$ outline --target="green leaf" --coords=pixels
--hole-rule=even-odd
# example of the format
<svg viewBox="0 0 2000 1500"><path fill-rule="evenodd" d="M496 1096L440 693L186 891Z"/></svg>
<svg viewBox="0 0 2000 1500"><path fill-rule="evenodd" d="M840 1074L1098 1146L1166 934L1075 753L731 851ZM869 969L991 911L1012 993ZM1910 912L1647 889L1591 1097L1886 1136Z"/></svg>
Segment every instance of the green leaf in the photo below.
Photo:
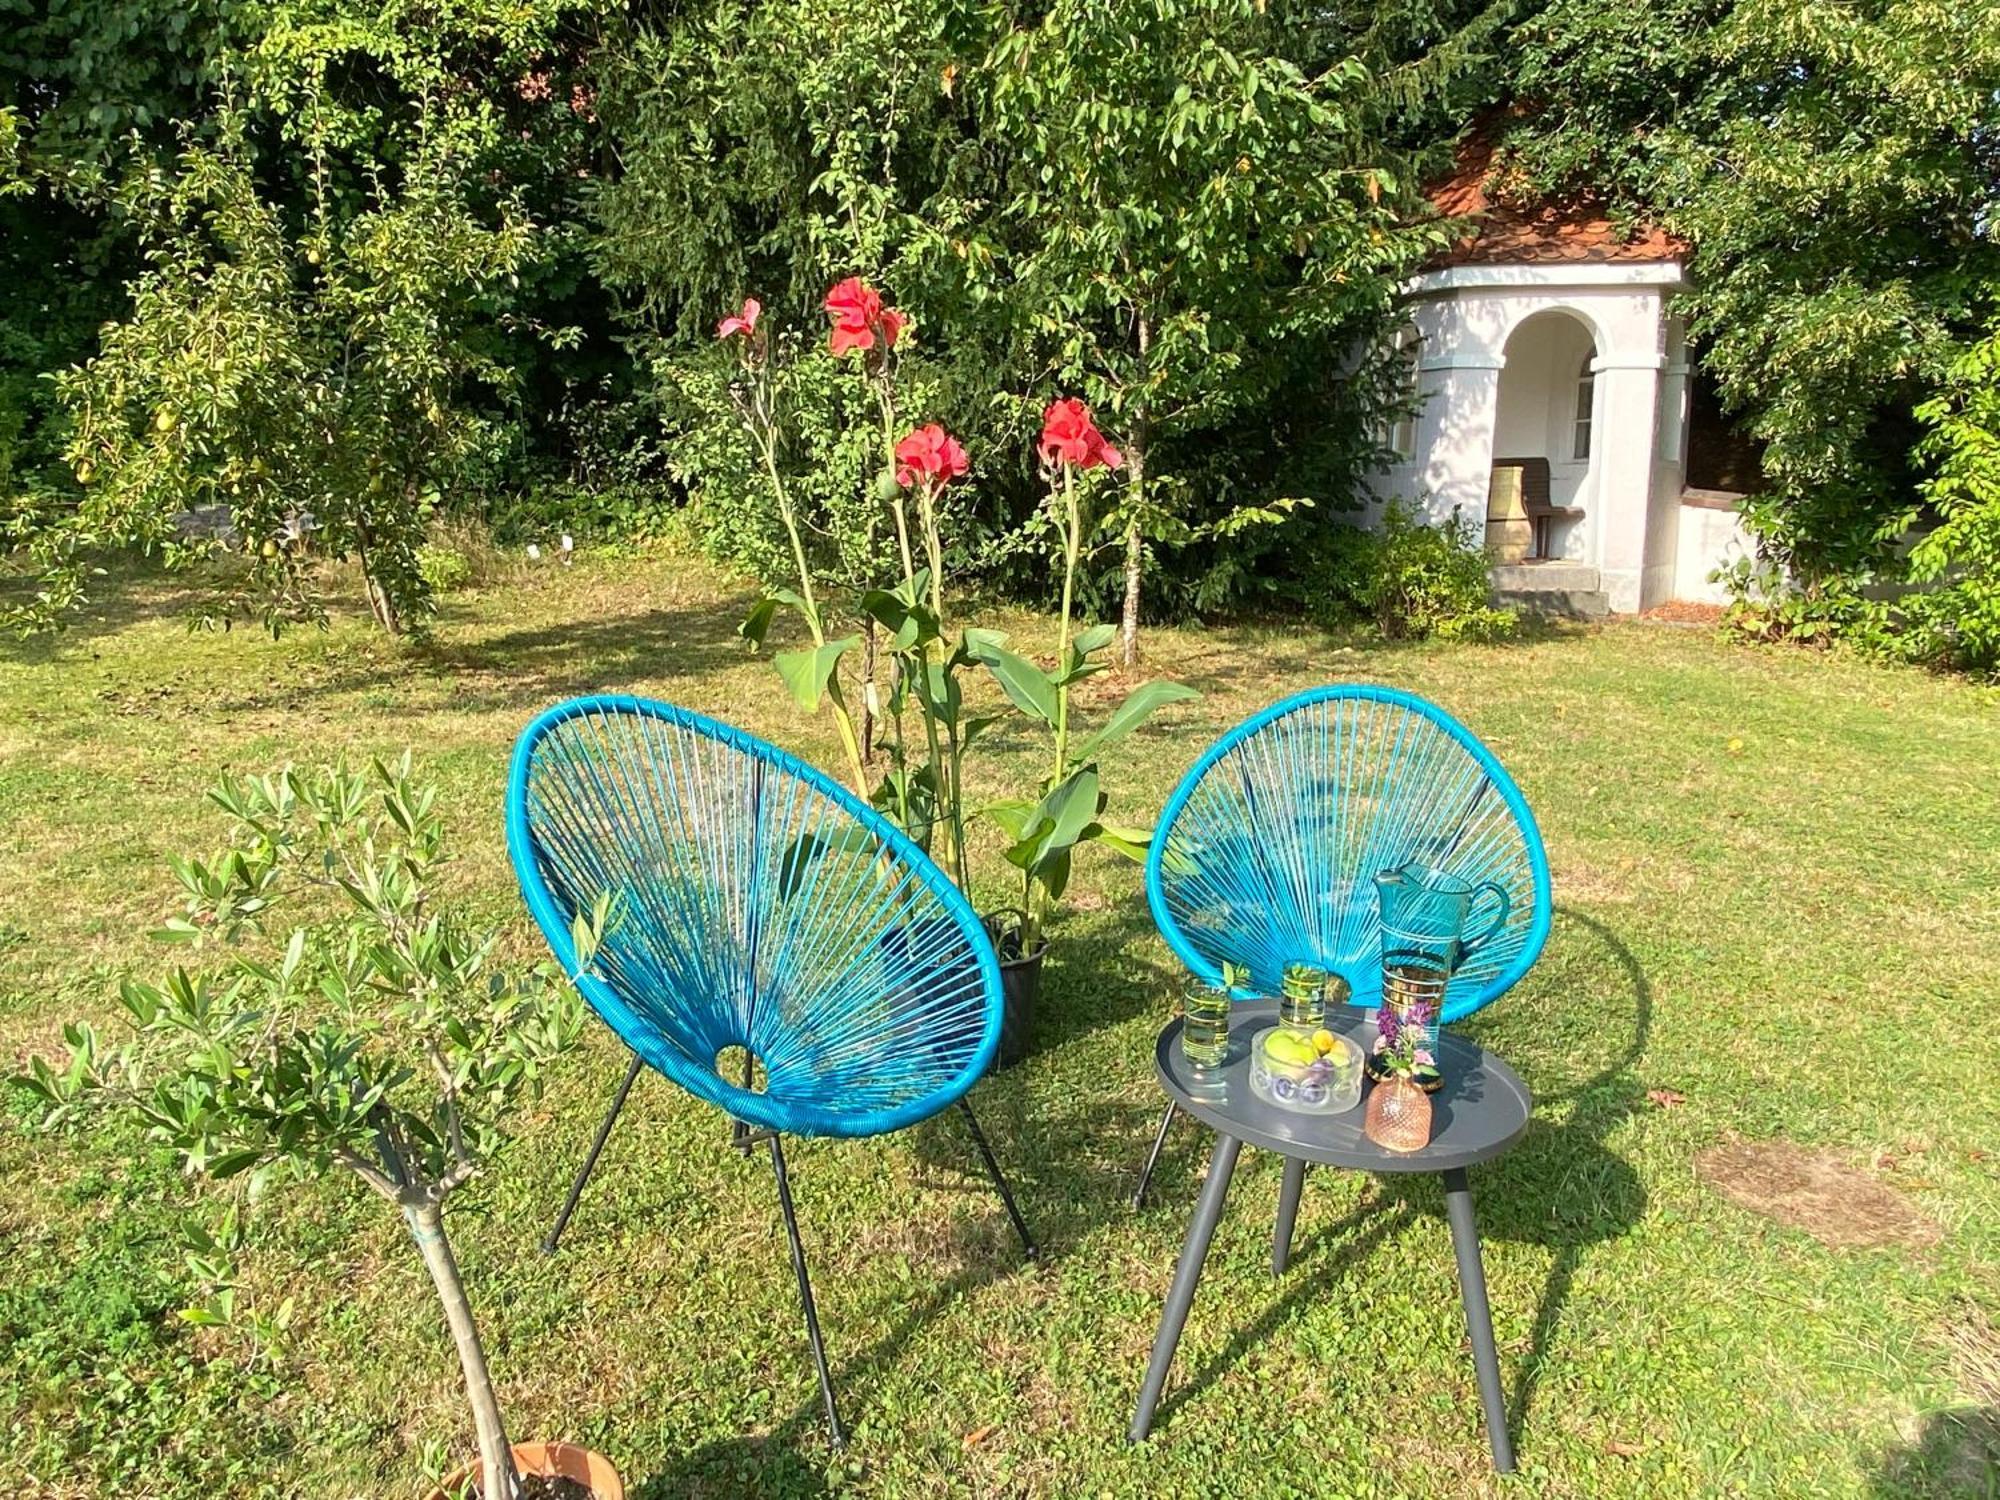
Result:
<svg viewBox="0 0 2000 1500"><path fill-rule="evenodd" d="M1016 843L1006 852L1009 862L1043 879L1052 860L1068 852L1093 822L1103 800L1096 766L1084 766L1053 788L1025 814L1013 814Z"/></svg>
<svg viewBox="0 0 2000 1500"><path fill-rule="evenodd" d="M874 834L856 825L850 825L836 832L807 834L795 839L780 858L779 889L782 898L791 899L802 889L818 861L830 854L843 853L872 857L881 847L881 840Z"/></svg>
<svg viewBox="0 0 2000 1500"><path fill-rule="evenodd" d="M987 668L1016 707L1044 723L1053 724L1057 713L1056 687L1049 677L1031 662L995 644L983 642L975 659Z"/></svg>
<svg viewBox="0 0 2000 1500"><path fill-rule="evenodd" d="M806 712L816 711L842 656L858 645L859 637L850 636L837 641L777 654L772 658L774 665L790 690L795 702Z"/></svg>
<svg viewBox="0 0 2000 1500"><path fill-rule="evenodd" d="M870 589L861 596L862 610L888 632L890 649L900 653L914 652L940 636L939 623L927 606L909 597L909 584L905 583L892 590Z"/></svg>
<svg viewBox="0 0 2000 1500"><path fill-rule="evenodd" d="M751 645L752 650L761 649L779 606L779 600L766 595L757 601L737 628L737 634Z"/></svg>
<svg viewBox="0 0 2000 1500"><path fill-rule="evenodd" d="M1143 863L1146 859L1153 831L1094 821L1084 832L1081 841L1103 844L1137 863Z"/></svg>
<svg viewBox="0 0 2000 1500"><path fill-rule="evenodd" d="M1102 623L1087 628L1074 637L1071 644L1072 649L1079 657L1086 657L1110 645L1117 637L1119 627L1106 623Z"/></svg>
<svg viewBox="0 0 2000 1500"><path fill-rule="evenodd" d="M1169 704L1199 697L1198 691L1181 684L1162 679L1143 684L1126 697L1105 723L1077 747L1075 754L1079 760L1089 759L1097 752L1123 738L1138 728L1157 710Z"/></svg>

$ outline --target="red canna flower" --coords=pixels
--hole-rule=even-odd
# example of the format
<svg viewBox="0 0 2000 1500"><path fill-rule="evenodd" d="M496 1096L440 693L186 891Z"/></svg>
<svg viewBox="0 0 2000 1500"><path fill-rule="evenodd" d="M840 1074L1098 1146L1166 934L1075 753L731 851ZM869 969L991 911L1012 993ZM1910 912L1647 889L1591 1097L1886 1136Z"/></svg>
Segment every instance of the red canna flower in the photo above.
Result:
<svg viewBox="0 0 2000 1500"><path fill-rule="evenodd" d="M867 351L873 348L879 335L885 349L894 347L908 321L898 310L884 307L880 294L859 277L850 277L831 288L822 304L834 319L830 342L831 352L837 356L855 349Z"/></svg>
<svg viewBox="0 0 2000 1500"><path fill-rule="evenodd" d="M954 478L964 475L969 467L965 450L940 424L930 423L913 430L897 445L894 453L896 482L903 487L924 483L940 488Z"/></svg>
<svg viewBox="0 0 2000 1500"><path fill-rule="evenodd" d="M1088 407L1078 398L1063 398L1051 403L1046 410L1038 449L1044 464L1066 464L1085 469L1101 466L1116 468L1122 465L1122 454L1105 439L1094 423Z"/></svg>
<svg viewBox="0 0 2000 1500"><path fill-rule="evenodd" d="M726 339L740 333L748 337L753 336L762 310L761 302L754 298L746 298L739 314L724 319L718 324L716 335L717 339Z"/></svg>

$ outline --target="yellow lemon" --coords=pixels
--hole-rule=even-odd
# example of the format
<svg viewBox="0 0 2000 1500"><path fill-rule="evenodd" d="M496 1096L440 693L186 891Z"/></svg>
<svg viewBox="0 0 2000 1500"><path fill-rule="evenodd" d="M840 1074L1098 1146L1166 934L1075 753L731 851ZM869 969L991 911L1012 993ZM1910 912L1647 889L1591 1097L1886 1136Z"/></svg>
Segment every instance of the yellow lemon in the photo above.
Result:
<svg viewBox="0 0 2000 1500"><path fill-rule="evenodd" d="M1317 1052L1305 1036L1282 1028L1277 1028L1268 1033L1263 1043L1266 1054L1273 1061L1286 1066L1302 1067L1316 1060Z"/></svg>
<svg viewBox="0 0 2000 1500"><path fill-rule="evenodd" d="M1331 1053L1336 1048L1336 1038L1329 1030L1322 1028L1314 1033L1312 1040L1314 1046L1319 1053L1323 1055Z"/></svg>

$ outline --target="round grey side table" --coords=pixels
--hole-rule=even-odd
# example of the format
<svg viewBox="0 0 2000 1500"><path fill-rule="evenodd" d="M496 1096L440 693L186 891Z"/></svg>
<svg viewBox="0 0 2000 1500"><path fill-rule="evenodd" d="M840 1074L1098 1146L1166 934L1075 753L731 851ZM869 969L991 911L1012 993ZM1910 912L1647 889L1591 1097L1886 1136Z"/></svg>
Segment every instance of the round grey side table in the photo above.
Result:
<svg viewBox="0 0 2000 1500"><path fill-rule="evenodd" d="M1379 1173L1440 1173L1494 1468L1504 1472L1514 1469L1467 1168L1505 1153L1525 1133L1533 1104L1527 1086L1503 1061L1461 1037L1443 1033L1439 1060L1445 1083L1434 1097L1433 1138L1422 1151L1390 1153L1366 1138L1362 1128L1365 1103L1340 1115L1318 1116L1279 1109L1254 1095L1249 1082L1250 1039L1276 1020L1276 1003L1265 999L1232 1007L1228 1050L1221 1068L1197 1072L1181 1050L1179 1018L1162 1029L1156 1045L1156 1071L1171 1104L1216 1131L1210 1164L1173 1278L1129 1433L1132 1442L1146 1439L1241 1149L1245 1143L1286 1157L1273 1249L1274 1275L1284 1271L1308 1164ZM1359 1010L1328 1016L1327 1027L1367 1048L1374 1041L1374 1024Z"/></svg>

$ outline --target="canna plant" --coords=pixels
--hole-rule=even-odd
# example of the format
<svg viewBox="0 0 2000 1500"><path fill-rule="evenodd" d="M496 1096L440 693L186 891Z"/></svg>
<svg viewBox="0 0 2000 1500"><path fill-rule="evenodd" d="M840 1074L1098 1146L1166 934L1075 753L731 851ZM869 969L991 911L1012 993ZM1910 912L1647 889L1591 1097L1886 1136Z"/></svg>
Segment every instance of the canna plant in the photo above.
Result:
<svg viewBox="0 0 2000 1500"><path fill-rule="evenodd" d="M1073 634L1074 586L1086 535L1082 475L1119 468L1124 456L1102 436L1083 401L1066 397L1048 406L1037 448L1062 540L1062 586L1056 666L1049 671L1006 649L1003 636L990 632L974 639L967 652L987 668L1015 708L1050 731L1050 768L1036 799L1005 799L983 809L1011 840L1006 859L1022 874L1022 914L1018 942L1022 957L1038 951L1047 919L1066 887L1076 845L1095 841L1137 860L1144 858L1151 831L1112 824L1101 817L1107 800L1097 758L1166 705L1198 696L1190 687L1164 680L1146 682L1124 697L1096 729L1079 737L1071 710L1074 685L1107 669L1108 662L1093 659L1118 640L1118 627L1102 623Z"/></svg>
<svg viewBox="0 0 2000 1500"><path fill-rule="evenodd" d="M795 609L805 621L812 642L808 647L775 653L773 663L800 708L807 713L816 712L823 701L829 706L848 764L848 773L858 796L869 798L870 784L864 756L864 738L845 700L839 671L841 659L860 643L859 635L829 640L802 535L800 519L783 476L779 456L780 426L768 333L760 328L761 302L747 297L738 313L720 321L716 336L721 341L737 340L742 377L731 386L731 398L760 461L789 544L797 578L797 589L771 588L754 606L739 631L756 647L760 646L780 607Z"/></svg>
<svg viewBox="0 0 2000 1500"><path fill-rule="evenodd" d="M830 640L802 534L780 461L781 432L768 340L757 328L762 309L754 299L717 327L718 339L739 339L742 378L735 388L739 416L753 440L790 546L798 587L769 589L740 628L745 638L760 646L780 609L796 609L804 619L813 644L772 658L802 710L830 706L857 793L889 814L963 885L968 881L957 773L977 722L965 718L957 674L972 661L963 641L947 650L942 585L944 553L940 507L945 488L969 469L965 449L936 422L920 426L898 440L895 353L908 327L907 319L862 278L850 277L832 286L822 303L831 320L828 350L837 359L853 357L879 408L885 466L872 483L873 514L892 522L900 579L858 591L866 633ZM878 714L877 654L885 643L890 659L887 766L877 779L868 766ZM863 712L858 723L848 704L841 664L860 647ZM905 728L912 703L919 723Z"/></svg>
<svg viewBox="0 0 2000 1500"><path fill-rule="evenodd" d="M506 1144L506 1120L519 1104L539 1094L545 1068L576 1041L583 1011L575 988L551 965L515 973L493 963L496 935L437 903L436 878L447 859L435 788L414 778L408 759L352 773L343 765L221 784L209 797L231 820L230 844L214 857L173 861L186 902L159 936L201 953L220 943L228 951L207 969L177 965L157 981L126 979L117 993L125 1039L113 1043L81 1021L64 1028L67 1060L59 1067L37 1057L17 1083L39 1099L46 1128L63 1128L106 1106L131 1111L196 1174L256 1181L348 1171L400 1214L431 1277L462 1368L489 1500L516 1496L520 1485L472 1310L442 1218L444 1205ZM344 913L332 922L295 921L282 934L274 922L297 897L335 901ZM579 964L588 967L608 919L608 899L575 926Z"/></svg>

